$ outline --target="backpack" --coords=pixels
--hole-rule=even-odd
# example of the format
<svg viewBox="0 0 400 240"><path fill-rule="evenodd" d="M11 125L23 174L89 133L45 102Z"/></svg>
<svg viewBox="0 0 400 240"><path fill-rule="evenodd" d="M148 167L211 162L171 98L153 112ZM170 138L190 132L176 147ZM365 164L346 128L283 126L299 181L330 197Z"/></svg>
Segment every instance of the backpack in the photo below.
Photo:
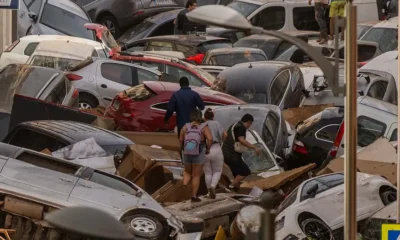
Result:
<svg viewBox="0 0 400 240"><path fill-rule="evenodd" d="M187 129L187 131L185 135L184 142L184 154L187 155L199 155L200 153L201 144L202 130L205 126L202 124L198 126L192 126L189 122L187 125L186 123Z"/></svg>

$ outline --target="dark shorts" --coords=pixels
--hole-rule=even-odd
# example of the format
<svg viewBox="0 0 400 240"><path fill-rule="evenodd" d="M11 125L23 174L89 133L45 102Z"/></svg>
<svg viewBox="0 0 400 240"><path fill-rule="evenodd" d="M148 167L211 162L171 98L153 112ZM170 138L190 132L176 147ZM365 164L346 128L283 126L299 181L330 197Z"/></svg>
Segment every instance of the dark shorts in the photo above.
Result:
<svg viewBox="0 0 400 240"><path fill-rule="evenodd" d="M235 157L234 159L226 160L225 161L225 162L229 167L234 177L238 176L236 175L243 176L248 176L252 173L251 172L249 168L241 158L242 157Z"/></svg>

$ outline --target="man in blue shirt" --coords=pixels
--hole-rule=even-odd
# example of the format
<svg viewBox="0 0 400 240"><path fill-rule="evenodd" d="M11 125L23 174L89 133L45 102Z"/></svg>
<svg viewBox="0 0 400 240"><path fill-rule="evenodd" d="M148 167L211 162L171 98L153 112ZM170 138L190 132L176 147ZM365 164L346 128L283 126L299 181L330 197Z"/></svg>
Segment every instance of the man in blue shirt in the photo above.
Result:
<svg viewBox="0 0 400 240"><path fill-rule="evenodd" d="M169 101L166 114L164 120L165 124L168 124L168 121L175 111L176 113L176 122L178 133L178 138L182 128L185 124L190 122L190 115L191 111L197 107L201 110L204 110L205 106L203 101L198 93L192 90L189 86L189 81L187 77L182 77L180 80L180 90L173 93Z"/></svg>

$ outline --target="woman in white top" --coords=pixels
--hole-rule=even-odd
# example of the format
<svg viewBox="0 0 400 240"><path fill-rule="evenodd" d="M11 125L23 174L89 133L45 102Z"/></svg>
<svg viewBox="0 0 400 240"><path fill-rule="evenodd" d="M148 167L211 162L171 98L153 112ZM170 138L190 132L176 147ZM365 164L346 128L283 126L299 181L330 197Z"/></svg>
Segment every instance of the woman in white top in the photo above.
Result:
<svg viewBox="0 0 400 240"><path fill-rule="evenodd" d="M227 134L223 128L220 123L214 120L214 114L209 107L204 114L205 123L208 127L212 135L213 143L210 149L210 153L205 156L205 163L203 168L205 175L205 180L209 193L209 197L213 199L216 197L215 192L215 188L219 181L221 176L224 162L224 159L221 147L222 144L226 138Z"/></svg>

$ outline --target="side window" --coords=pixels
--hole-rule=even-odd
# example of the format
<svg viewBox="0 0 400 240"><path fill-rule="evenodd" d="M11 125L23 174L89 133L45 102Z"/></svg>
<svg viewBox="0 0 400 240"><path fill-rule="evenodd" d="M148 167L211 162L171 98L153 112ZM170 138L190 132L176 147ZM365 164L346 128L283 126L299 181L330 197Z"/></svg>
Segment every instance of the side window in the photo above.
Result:
<svg viewBox="0 0 400 240"><path fill-rule="evenodd" d="M150 51L174 51L173 46L174 45L170 42L162 41L150 41L149 46L146 48Z"/></svg>
<svg viewBox="0 0 400 240"><path fill-rule="evenodd" d="M99 57L98 53L95 49L94 51L93 49L92 54L91 56L94 57Z"/></svg>
<svg viewBox="0 0 400 240"><path fill-rule="evenodd" d="M274 58L273 56L274 59L280 55L285 51L294 45L290 43L285 41L282 41L278 48L277 49L274 54Z"/></svg>
<svg viewBox="0 0 400 240"><path fill-rule="evenodd" d="M336 125L329 125L322 128L316 131L315 135L316 139L328 142L333 143L336 137L336 134L338 130L339 126L339 124L334 124Z"/></svg>
<svg viewBox="0 0 400 240"><path fill-rule="evenodd" d="M381 100L383 100L386 90L388 83L385 81L376 81L376 82L372 84L372 86L368 89L367 96L375 98Z"/></svg>
<svg viewBox="0 0 400 240"><path fill-rule="evenodd" d="M290 70L285 70L283 71L277 75L273 81L270 91L270 104L277 105L277 106L280 104L288 86L290 78Z"/></svg>
<svg viewBox="0 0 400 240"><path fill-rule="evenodd" d="M312 180L308 182L303 186L303 188L301 194L300 201L303 201L309 198L311 198L310 197L307 193L308 190L317 184L318 186L317 194L328 189L328 186L316 180Z"/></svg>
<svg viewBox="0 0 400 240"><path fill-rule="evenodd" d="M386 124L375 119L370 118L365 116L359 116L357 122L358 120L358 145L362 147L368 146L372 143L377 139L383 136L387 127Z"/></svg>
<svg viewBox="0 0 400 240"><path fill-rule="evenodd" d="M27 129L22 129L24 128L17 130L17 132L13 135L11 139L8 143L12 145L29 149L36 151L41 151L47 148L52 152L64 147L68 145L54 138L44 134L34 131ZM31 140L34 139L34 141Z"/></svg>
<svg viewBox="0 0 400 240"><path fill-rule="evenodd" d="M192 47L180 44L176 44L175 46L176 46L177 51L181 52L186 55L187 53L191 53L191 52L195 53L194 49Z"/></svg>
<svg viewBox="0 0 400 240"><path fill-rule="evenodd" d="M275 148L276 140L277 142L277 137L279 129L279 119L277 115L271 112L266 118L266 119L263 132L262 134L263 139L271 152L274 152Z"/></svg>
<svg viewBox="0 0 400 240"><path fill-rule="evenodd" d="M144 40L143 42L139 42L132 45L130 45L130 47L126 50L129 51L142 51L144 50L146 46L146 42Z"/></svg>
<svg viewBox="0 0 400 240"><path fill-rule="evenodd" d="M90 178L89 181L94 182L96 183L112 189L118 190L132 195L136 193L136 189L135 189L127 183L123 181L116 178L114 178L103 173L102 173L95 171Z"/></svg>
<svg viewBox="0 0 400 240"><path fill-rule="evenodd" d="M191 73L187 71L180 68L174 66L166 65L166 73L175 77L179 81L180 78L185 76L186 77L189 79L189 84L192 86L202 86L203 84L203 82L198 78Z"/></svg>
<svg viewBox="0 0 400 240"><path fill-rule="evenodd" d="M318 25L315 19L315 14L313 5L309 7L295 7L293 10L293 21L294 27L298 30L305 30L318 31L319 29Z"/></svg>
<svg viewBox="0 0 400 240"><path fill-rule="evenodd" d="M45 100L45 101L59 104L63 104L62 103L67 93L66 85L65 81L61 81L50 93L48 97Z"/></svg>
<svg viewBox="0 0 400 240"><path fill-rule="evenodd" d="M160 71L161 72L165 71L163 69L163 65L159 63L152 62L140 61L132 61L130 62L147 68L148 68Z"/></svg>
<svg viewBox="0 0 400 240"><path fill-rule="evenodd" d="M278 6L274 7L268 7L263 10L253 17L251 21L253 25L264 28L264 29L269 30L279 30L283 28L285 24L285 8L281 6Z"/></svg>
<svg viewBox="0 0 400 240"><path fill-rule="evenodd" d="M165 23L157 28L151 35L152 36L158 36L169 35L173 35L174 33L174 29L175 25L173 24L174 20L168 21L170 22Z"/></svg>
<svg viewBox="0 0 400 240"><path fill-rule="evenodd" d="M25 49L24 51L24 55L29 56L31 56L34 51L39 43L37 42L31 42L33 43L29 43Z"/></svg>
<svg viewBox="0 0 400 240"><path fill-rule="evenodd" d="M130 66L120 64L110 63L102 63L101 66L101 75L105 78L112 81L122 84L130 86L132 86L132 71Z"/></svg>
<svg viewBox="0 0 400 240"><path fill-rule="evenodd" d="M33 0L28 7L29 11L33 12L38 15L39 15L40 10L42 5L42 0Z"/></svg>
<svg viewBox="0 0 400 240"><path fill-rule="evenodd" d="M143 69L137 68L137 72L139 84L143 83L143 81L158 81L159 77L158 75L149 71Z"/></svg>
<svg viewBox="0 0 400 240"><path fill-rule="evenodd" d="M391 138L390 136L390 141L397 141L397 127L392 133Z"/></svg>
<svg viewBox="0 0 400 240"><path fill-rule="evenodd" d="M330 188L331 188L335 187L344 183L344 175L342 174L330 174L332 175L323 176L319 178L318 177L318 181L322 182Z"/></svg>
<svg viewBox="0 0 400 240"><path fill-rule="evenodd" d="M154 108L158 110L166 111L168 106L168 102L163 102L165 103L160 103L153 105L152 104L152 108Z"/></svg>
<svg viewBox="0 0 400 240"><path fill-rule="evenodd" d="M232 43L233 41L233 43L237 41L238 41L238 39L235 32L226 32L222 34L221 33L220 37L225 38L231 40Z"/></svg>

